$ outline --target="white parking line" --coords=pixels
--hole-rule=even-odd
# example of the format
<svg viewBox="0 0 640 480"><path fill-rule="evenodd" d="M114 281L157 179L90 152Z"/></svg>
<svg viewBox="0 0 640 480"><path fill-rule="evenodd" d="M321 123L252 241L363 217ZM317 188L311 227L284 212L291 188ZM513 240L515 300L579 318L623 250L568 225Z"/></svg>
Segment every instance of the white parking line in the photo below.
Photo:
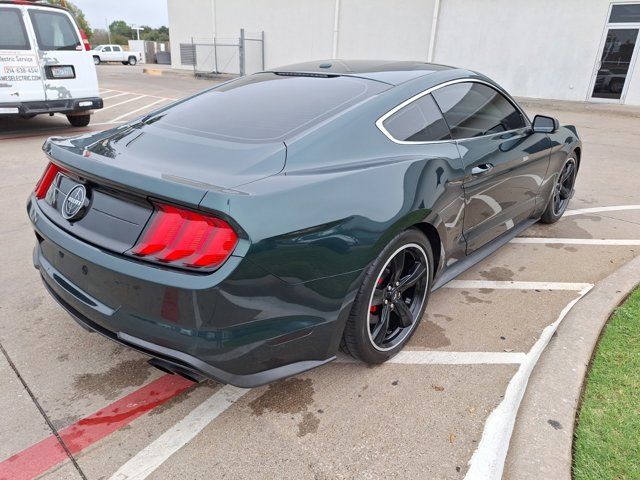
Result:
<svg viewBox="0 0 640 480"><path fill-rule="evenodd" d="M108 100L119 97L126 95L128 95L128 93L119 93L108 97L104 97L103 100Z"/></svg>
<svg viewBox="0 0 640 480"><path fill-rule="evenodd" d="M142 95L137 97L125 100L121 102L117 103L113 105L110 105L99 110L96 110L96 113L103 112L111 108L131 102L147 97L146 95Z"/></svg>
<svg viewBox="0 0 640 480"><path fill-rule="evenodd" d="M124 120L120 120L122 121L112 121L93 123L93 122L89 125L92 126L112 125L114 124L126 123L126 121Z"/></svg>
<svg viewBox="0 0 640 480"><path fill-rule="evenodd" d="M600 245L629 246L640 245L640 240L630 239L590 239L568 238L550 238L528 237L518 237L511 240L510 243L523 244L555 244L578 245Z"/></svg>
<svg viewBox="0 0 640 480"><path fill-rule="evenodd" d="M617 206L597 207L580 209L570 210L565 211L563 217L566 217L584 214L597 213L614 211L635 210L640 210L640 205L619 205Z"/></svg>
<svg viewBox="0 0 640 480"><path fill-rule="evenodd" d="M153 106L161 102L166 101L163 99L159 99L149 104L124 114L110 121L114 123L115 123L123 119L124 118L142 110L144 110Z"/></svg>
<svg viewBox="0 0 640 480"><path fill-rule="evenodd" d="M529 378L541 354L564 318L574 305L585 295L589 292L593 285L589 284L580 291L579 297L570 302L561 312L557 320L545 328L540 337L533 346L509 383L502 401L486 420L482 436L477 448L469 462L469 468L464 480L498 480L502 478L505 461L518 410L526 389Z"/></svg>
<svg viewBox="0 0 640 480"><path fill-rule="evenodd" d="M385 364L430 365L460 365L505 364L520 364L526 359L526 353L522 352L460 352L440 351L418 350L410 350L404 349L395 356L385 362ZM362 363L362 362L347 354L339 352L334 363Z"/></svg>
<svg viewBox="0 0 640 480"><path fill-rule="evenodd" d="M113 92L119 92L132 95L143 95L139 92L133 92L113 89L108 91ZM146 96L168 100L174 100L172 101L178 100L178 98L168 97L164 97L155 95L145 94Z"/></svg>
<svg viewBox="0 0 640 480"><path fill-rule="evenodd" d="M554 282L516 281L500 281L478 280L452 280L441 288L472 289L507 289L530 290L556 290L579 291L592 285L588 283Z"/></svg>
<svg viewBox="0 0 640 480"><path fill-rule="evenodd" d="M141 480L146 478L172 455L190 441L212 421L242 397L249 390L236 387L227 384L193 410L173 427L168 430L127 462L114 474L110 478L110 480Z"/></svg>
<svg viewBox="0 0 640 480"><path fill-rule="evenodd" d="M526 360L526 354L523 352L458 352L436 351L419 351L403 350L394 357L386 362L396 364L420 364L443 365L463 365L486 364L519 364Z"/></svg>

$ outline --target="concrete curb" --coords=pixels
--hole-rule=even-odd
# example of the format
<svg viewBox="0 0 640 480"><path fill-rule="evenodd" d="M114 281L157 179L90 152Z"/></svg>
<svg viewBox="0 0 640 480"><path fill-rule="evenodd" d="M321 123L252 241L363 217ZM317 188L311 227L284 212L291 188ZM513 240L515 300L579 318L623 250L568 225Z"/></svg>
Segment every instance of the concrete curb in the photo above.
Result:
<svg viewBox="0 0 640 480"><path fill-rule="evenodd" d="M224 81L239 77L237 75L225 74L218 74L198 72L196 73L190 70L180 70L164 68L143 68L143 74L155 76L170 76L180 78L195 78L205 80Z"/></svg>
<svg viewBox="0 0 640 480"><path fill-rule="evenodd" d="M188 77L192 78L194 75L192 71L180 71L161 68L144 68L143 71L144 74L156 76L167 76L184 77Z"/></svg>
<svg viewBox="0 0 640 480"><path fill-rule="evenodd" d="M568 314L547 347L531 376L527 390L519 410L505 465L504 479L537 480L541 478L571 479L572 451L575 418L588 366L601 331L613 311L640 281L640 256L638 256L596 285Z"/></svg>
<svg viewBox="0 0 640 480"><path fill-rule="evenodd" d="M597 103L577 101L538 99L523 97L516 97L520 105L528 112L543 112L556 111L582 113L596 113L623 116L633 118L640 118L640 107L618 104Z"/></svg>

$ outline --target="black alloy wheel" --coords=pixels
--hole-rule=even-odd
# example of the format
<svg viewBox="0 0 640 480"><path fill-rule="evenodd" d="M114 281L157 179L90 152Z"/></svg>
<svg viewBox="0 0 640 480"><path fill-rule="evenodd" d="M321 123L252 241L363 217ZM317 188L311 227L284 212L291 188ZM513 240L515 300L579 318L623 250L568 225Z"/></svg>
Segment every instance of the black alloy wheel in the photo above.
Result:
<svg viewBox="0 0 640 480"><path fill-rule="evenodd" d="M552 202L554 216L562 216L573 194L575 180L577 171L576 159L570 158L565 164L558 178L558 180L554 188L554 194Z"/></svg>
<svg viewBox="0 0 640 480"><path fill-rule="evenodd" d="M378 275L369 303L368 325L369 329L369 338L374 348L381 351L390 350L402 343L412 331L419 318L426 295L428 286L429 270L428 260L424 250L419 244L407 244L398 249L387 261Z"/></svg>
<svg viewBox="0 0 640 480"><path fill-rule="evenodd" d="M567 208L570 200L573 196L578 167L578 163L575 154L571 154L563 165L558 175L552 191L551 196L545 209L540 218L541 223L551 224L557 222L562 216Z"/></svg>
<svg viewBox="0 0 640 480"><path fill-rule="evenodd" d="M424 233L416 228L410 228L397 234L384 248L364 273L361 285L354 299L344 330L341 345L342 350L358 359L371 364L382 363L396 355L408 341L417 328L427 305L434 272L434 257L430 242Z"/></svg>

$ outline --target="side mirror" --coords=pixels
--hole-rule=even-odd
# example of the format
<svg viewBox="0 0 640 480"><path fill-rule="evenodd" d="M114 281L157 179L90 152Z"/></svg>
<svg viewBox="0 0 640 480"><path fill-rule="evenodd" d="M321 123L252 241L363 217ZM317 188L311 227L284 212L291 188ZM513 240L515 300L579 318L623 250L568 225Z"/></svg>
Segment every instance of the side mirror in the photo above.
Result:
<svg viewBox="0 0 640 480"><path fill-rule="evenodd" d="M559 121L552 117L541 115L536 115L533 121L532 128L534 133L553 133L558 130L559 126Z"/></svg>

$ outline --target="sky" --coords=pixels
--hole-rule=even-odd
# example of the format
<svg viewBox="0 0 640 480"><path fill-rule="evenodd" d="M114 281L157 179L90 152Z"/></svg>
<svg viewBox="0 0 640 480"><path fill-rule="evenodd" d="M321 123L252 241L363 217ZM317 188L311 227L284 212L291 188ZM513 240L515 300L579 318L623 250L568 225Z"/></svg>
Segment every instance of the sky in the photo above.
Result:
<svg viewBox="0 0 640 480"><path fill-rule="evenodd" d="M127 1L123 0L71 0L74 4L82 10L91 27L96 28L106 29L106 23L110 23L115 20L125 20L127 23L139 25L147 25L156 28L162 25L168 26L167 0L132 0Z"/></svg>

